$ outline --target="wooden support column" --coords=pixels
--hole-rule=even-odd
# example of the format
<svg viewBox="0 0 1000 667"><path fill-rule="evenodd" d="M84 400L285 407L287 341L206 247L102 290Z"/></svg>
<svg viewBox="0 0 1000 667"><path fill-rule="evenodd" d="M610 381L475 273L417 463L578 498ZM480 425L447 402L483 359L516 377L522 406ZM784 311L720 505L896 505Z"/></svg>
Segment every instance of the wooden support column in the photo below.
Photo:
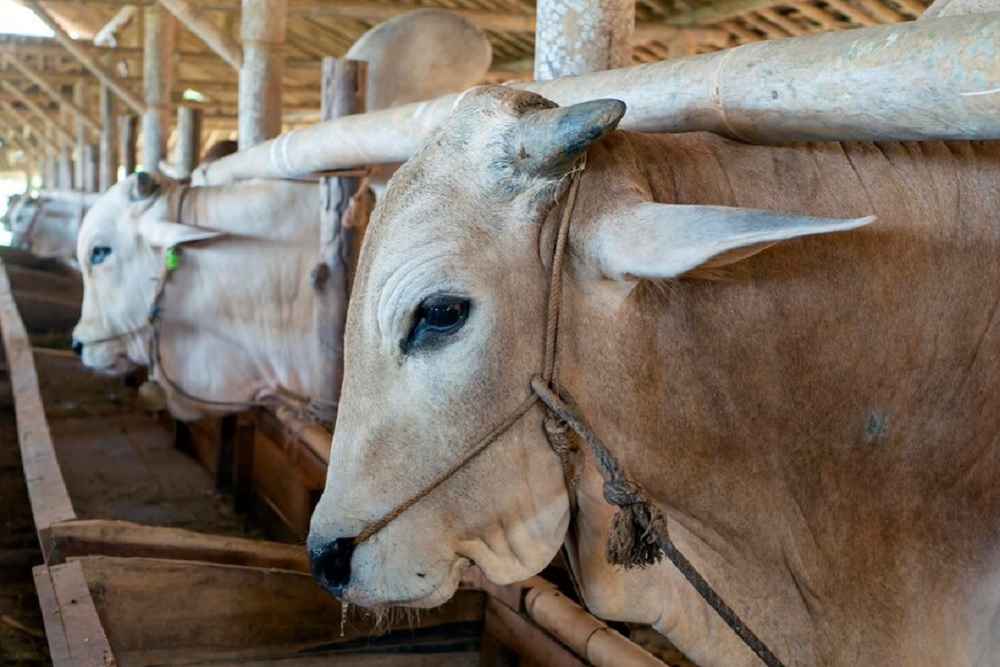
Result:
<svg viewBox="0 0 1000 667"><path fill-rule="evenodd" d="M85 190L87 162L84 153L87 145L86 128L84 123L76 118L75 125L74 170L74 188L80 190ZM86 105L86 84L82 81L78 81L73 88L74 104L81 108Z"/></svg>
<svg viewBox="0 0 1000 667"><path fill-rule="evenodd" d="M73 189L74 185L73 178L74 174L73 157L73 146L72 137L64 131L59 133L59 138L58 142L59 150L59 163L57 183L57 187L61 189ZM54 123L49 122L46 127L59 127Z"/></svg>
<svg viewBox="0 0 1000 667"><path fill-rule="evenodd" d="M632 62L632 39L635 28L635 4L633 0L538 0L537 6L534 73L536 80L544 80L630 66Z"/></svg>
<svg viewBox="0 0 1000 667"><path fill-rule="evenodd" d="M116 130L114 112L114 99L109 88L102 85L100 89L99 100L99 106L101 127L100 138L98 178L98 188L102 193L112 186L117 180L117 159L115 145Z"/></svg>
<svg viewBox="0 0 1000 667"><path fill-rule="evenodd" d="M314 270L314 286L317 291L315 315L319 353L313 385L315 397L332 406L331 421L335 422L336 412L343 376L343 343L348 302L357 258L369 213L366 194L360 190L368 186L362 178L321 178L320 188L321 214L319 263ZM322 64L321 120L365 112L367 68L364 62L324 57Z"/></svg>
<svg viewBox="0 0 1000 667"><path fill-rule="evenodd" d="M201 152L201 135L203 110L183 106L178 108L177 125L178 131L174 163L181 177L185 178L189 176L198 163Z"/></svg>
<svg viewBox="0 0 1000 667"><path fill-rule="evenodd" d="M82 172L82 184L81 191L93 193L98 191L98 156L99 148L94 144L85 144L82 149L81 154L81 161L83 165Z"/></svg>
<svg viewBox="0 0 1000 667"><path fill-rule="evenodd" d="M123 115L118 117L118 137L119 163L124 172L125 177L135 172L137 165L137 151L138 117L134 115Z"/></svg>
<svg viewBox="0 0 1000 667"><path fill-rule="evenodd" d="M166 155L165 151L170 125L170 97L172 86L172 61L176 32L176 20L160 6L149 6L144 9L144 89L145 109L142 126L142 158L141 163L143 171L154 173L158 171L160 162Z"/></svg>
<svg viewBox="0 0 1000 667"><path fill-rule="evenodd" d="M287 0L242 0L242 19L241 30L243 53L243 62L239 75L239 118L238 135L239 149L244 149L280 134L282 114L282 83L284 63Z"/></svg>

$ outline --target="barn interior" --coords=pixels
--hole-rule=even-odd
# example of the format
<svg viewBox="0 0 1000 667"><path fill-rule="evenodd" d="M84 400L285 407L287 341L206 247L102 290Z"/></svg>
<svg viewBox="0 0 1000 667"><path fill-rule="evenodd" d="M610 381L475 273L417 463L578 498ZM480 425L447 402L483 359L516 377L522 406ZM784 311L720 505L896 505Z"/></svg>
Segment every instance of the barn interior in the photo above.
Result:
<svg viewBox="0 0 1000 667"><path fill-rule="evenodd" d="M0 247L0 319L4 348L0 393L0 511L8 528L0 547L0 665L343 665L619 666L694 665L666 640L647 628L602 621L582 607L565 564L557 561L538 578L500 587L472 571L455 600L432 612L381 618L338 603L311 580L304 544L313 510L324 488L333 439L330 413L284 405L251 406L228 415L181 421L170 415L141 368L117 377L92 373L77 360L72 341L84 294L74 247L60 256L39 257L11 217L19 199L65 202L80 220L103 192L139 172L189 180L207 150L222 141L239 142L238 158L256 145L363 110L364 71L336 65L361 36L384 22L423 8L443 8L469 21L487 36L493 59L475 84L514 84L617 67L663 63L763 42L912 22L928 9L925 0L636 0L555 2L515 0L130 0L0 0L0 186L10 198L4 221L8 247ZM321 239L343 233L345 250L320 243L322 263L343 274L348 296L364 222L343 224L344 215L368 216L357 192L373 166L333 156L326 167L300 175L315 183L317 210L339 196L339 208L322 218ZM608 24L625 19L628 34L614 36L612 61L575 70L565 52L603 40L566 27L564 12L599 13ZM318 338L338 349L343 335L333 294L317 303ZM334 379L319 402L336 402L340 383L333 358L319 369ZM537 45L547 29L562 33L563 46ZM329 101L347 87L355 96L345 104ZM248 172L281 170L255 162ZM563 56L563 69L542 69Z"/></svg>

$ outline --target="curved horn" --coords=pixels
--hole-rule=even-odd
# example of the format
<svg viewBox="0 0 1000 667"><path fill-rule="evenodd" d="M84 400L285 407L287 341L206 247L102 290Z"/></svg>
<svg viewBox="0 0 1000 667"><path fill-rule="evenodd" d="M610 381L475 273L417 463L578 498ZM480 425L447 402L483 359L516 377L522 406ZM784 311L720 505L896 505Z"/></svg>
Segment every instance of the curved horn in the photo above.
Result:
<svg viewBox="0 0 1000 667"><path fill-rule="evenodd" d="M567 107L540 110L522 119L513 146L515 164L528 173L540 175L554 175L567 166L593 142L616 127L626 111L626 105L619 100L602 99L585 102Z"/></svg>

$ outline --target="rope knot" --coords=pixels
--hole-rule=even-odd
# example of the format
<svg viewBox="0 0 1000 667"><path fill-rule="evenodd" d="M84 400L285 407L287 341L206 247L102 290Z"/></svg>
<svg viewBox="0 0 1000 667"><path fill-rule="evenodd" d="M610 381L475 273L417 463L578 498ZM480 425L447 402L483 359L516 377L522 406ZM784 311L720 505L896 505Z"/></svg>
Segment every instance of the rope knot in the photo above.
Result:
<svg viewBox="0 0 1000 667"><path fill-rule="evenodd" d="M547 410L543 425L547 437L550 444L554 451L562 456L578 450L576 443L570 436L570 428L568 423L551 410Z"/></svg>
<svg viewBox="0 0 1000 667"><path fill-rule="evenodd" d="M644 493L641 487L633 481L625 479L606 481L603 486L603 492L604 498L607 502L620 508L644 502Z"/></svg>

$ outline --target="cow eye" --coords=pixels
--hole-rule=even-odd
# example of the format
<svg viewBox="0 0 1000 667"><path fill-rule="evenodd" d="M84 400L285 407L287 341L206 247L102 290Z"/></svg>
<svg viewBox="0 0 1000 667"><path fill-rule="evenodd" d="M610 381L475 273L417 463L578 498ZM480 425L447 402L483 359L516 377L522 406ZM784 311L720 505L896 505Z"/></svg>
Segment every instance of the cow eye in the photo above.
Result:
<svg viewBox="0 0 1000 667"><path fill-rule="evenodd" d="M95 246L92 250L90 258L90 264L95 266L104 262L107 257L111 255L112 251L110 247L106 246Z"/></svg>
<svg viewBox="0 0 1000 667"><path fill-rule="evenodd" d="M431 347L444 342L446 336L452 334L461 328L467 319L470 309L470 300L461 298L448 296L444 297L438 296L424 301L418 308L408 335L401 345L404 353L408 353L419 347Z"/></svg>

